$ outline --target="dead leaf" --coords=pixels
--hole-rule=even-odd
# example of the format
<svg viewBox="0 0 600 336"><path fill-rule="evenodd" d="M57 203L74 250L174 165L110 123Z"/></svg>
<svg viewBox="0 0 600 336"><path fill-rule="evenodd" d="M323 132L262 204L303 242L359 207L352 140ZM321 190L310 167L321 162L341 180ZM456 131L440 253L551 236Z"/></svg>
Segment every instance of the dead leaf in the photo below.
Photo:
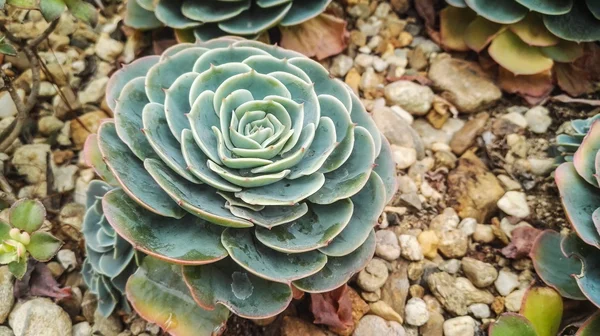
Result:
<svg viewBox="0 0 600 336"><path fill-rule="evenodd" d="M515 75L509 71L499 66L498 83L501 88L508 93L517 94L524 98L529 103L539 102L545 99L550 94L554 87L551 70L549 70L533 75Z"/></svg>
<svg viewBox="0 0 600 336"><path fill-rule="evenodd" d="M557 82L560 88L572 96L579 96L592 91L593 89L593 82L587 69L580 67L574 63L556 63L554 68Z"/></svg>
<svg viewBox="0 0 600 336"><path fill-rule="evenodd" d="M581 99L573 98L567 95L563 94L550 98L554 101L556 101L564 103L575 103L584 104L592 106L600 106L600 100L585 99Z"/></svg>
<svg viewBox="0 0 600 336"><path fill-rule="evenodd" d="M526 226L515 228L512 232L512 236L511 243L502 249L501 252L506 258L515 259L522 258L528 256L530 252L534 242L536 238L541 232L540 230L532 227Z"/></svg>
<svg viewBox="0 0 600 336"><path fill-rule="evenodd" d="M319 60L338 54L344 50L347 45L349 34L346 29L347 23L346 21L329 14L322 14L312 19L304 22L298 25L287 27L280 26L281 36L281 47L297 51L309 57L315 57Z"/></svg>
<svg viewBox="0 0 600 336"><path fill-rule="evenodd" d="M55 280L46 264L30 260L27 270L23 278L15 282L14 291L15 298L21 298L25 297L38 296L52 298L58 300L65 299L71 297L71 288L61 288L61 285Z"/></svg>
<svg viewBox="0 0 600 336"><path fill-rule="evenodd" d="M347 284L341 287L329 292L323 293L311 293L311 303L310 308L315 318L314 323L327 325L335 329L345 329L353 326L352 314L352 302L348 292Z"/></svg>

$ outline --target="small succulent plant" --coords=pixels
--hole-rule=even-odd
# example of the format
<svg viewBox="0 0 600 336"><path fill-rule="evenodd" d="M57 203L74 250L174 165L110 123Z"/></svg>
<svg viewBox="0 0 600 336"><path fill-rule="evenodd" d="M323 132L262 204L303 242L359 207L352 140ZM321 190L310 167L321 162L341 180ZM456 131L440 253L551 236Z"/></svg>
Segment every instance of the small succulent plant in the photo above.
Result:
<svg viewBox="0 0 600 336"><path fill-rule="evenodd" d="M592 119L587 121L580 121L575 128L581 131L588 128L588 122L593 120L583 140L573 136L571 149L576 149L571 162L562 163L555 172L555 178L567 218L575 232L565 235L549 230L539 235L535 242L530 255L532 259L536 270L544 282L558 291L562 296L577 300L589 300L600 308L600 272L598 266L600 262L600 189L598 189L598 162L600 143L600 121Z"/></svg>
<svg viewBox="0 0 600 336"><path fill-rule="evenodd" d="M16 278L21 279L27 270L28 260L29 256L39 261L45 262L51 259L58 251L62 245L61 241L49 233L40 231L45 219L46 213L45 207L38 201L34 200L24 199L18 201L12 205L9 211L9 224L0 220L0 264L4 265L8 265L10 271Z"/></svg>
<svg viewBox="0 0 600 336"><path fill-rule="evenodd" d="M107 102L116 118L104 122L86 144L86 156L101 177L119 187L105 194L102 200L104 215L116 232L147 256L127 285L127 296L140 315L159 324L175 335L208 334L228 317L228 310L247 318L263 318L276 315L285 309L292 299L292 287L311 293L326 292L342 286L371 259L375 249L374 226L385 205L396 192L395 166L389 145L353 91L342 82L332 77L320 64L294 52L257 42L232 38L221 38L202 43L176 45L160 56L149 56L135 61L113 75L107 88Z"/></svg>
<svg viewBox="0 0 600 336"><path fill-rule="evenodd" d="M480 52L487 48L490 55L499 65L516 75L534 75L551 69L555 63L570 63L582 56L584 50L581 42L594 42L600 40L600 9L599 2L595 0L507 0L491 2L484 0L445 0L451 5L440 12L441 41L449 49L465 51L470 50Z"/></svg>
<svg viewBox="0 0 600 336"><path fill-rule="evenodd" d="M192 0L128 0L125 23L133 28L142 29L151 29L166 26L181 30L186 29L192 29L196 38L202 41L227 35L243 36L249 38L256 38L261 33L278 25L285 26L292 26L297 25L317 16L324 11L331 0L206 0L202 1Z"/></svg>
<svg viewBox="0 0 600 336"><path fill-rule="evenodd" d="M95 180L90 183L87 193L87 210L84 218L82 231L85 239L87 257L84 262L82 272L83 278L92 293L98 295L98 311L107 318L115 309L119 308L125 312L132 311L125 296L125 286L128 279L138 268L137 256L133 247L125 240L119 236L106 220L102 208L102 198L106 193L115 188L104 182Z"/></svg>
<svg viewBox="0 0 600 336"><path fill-rule="evenodd" d="M573 156L575 152L579 147L592 125L596 120L600 120L600 114L599 114L587 119L581 119L573 120L569 123L572 129L565 134L561 134L556 137L556 149L558 152L558 156L556 161L560 163L573 161Z"/></svg>
<svg viewBox="0 0 600 336"><path fill-rule="evenodd" d="M57 20L67 9L73 16L89 25L96 26L98 19L98 15L95 7L84 0L0 0L0 9L4 8L6 5L18 8L32 10L39 10L47 21L49 22Z"/></svg>

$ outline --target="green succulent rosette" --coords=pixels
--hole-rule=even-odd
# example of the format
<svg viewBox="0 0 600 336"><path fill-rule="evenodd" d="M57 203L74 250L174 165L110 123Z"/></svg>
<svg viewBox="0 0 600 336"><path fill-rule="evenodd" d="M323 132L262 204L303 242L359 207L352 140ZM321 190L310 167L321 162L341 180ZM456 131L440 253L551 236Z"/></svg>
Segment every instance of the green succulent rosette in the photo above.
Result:
<svg viewBox="0 0 600 336"><path fill-rule="evenodd" d="M531 252L531 256L536 270L542 279L549 285L555 288L562 296L577 300L589 300L600 308L600 191L598 181L600 170L600 121L591 118L574 123L576 129L582 130L588 128L587 133L582 140L575 137L570 142L572 149L576 149L571 162L562 163L555 172L555 180L559 190L564 210L573 232L566 236L550 230L544 231L536 240Z"/></svg>
<svg viewBox="0 0 600 336"><path fill-rule="evenodd" d="M168 49L163 55L142 58L126 66L112 76L107 89L107 101L115 117L101 125L96 136L90 138L86 147L87 156L100 175L118 186L103 196L104 216L118 234L148 256L127 286L128 297L138 312L168 329L170 321L156 308L156 304L176 306L183 301L212 313L209 319L220 320L224 306L236 314L249 318L262 318L275 315L284 310L292 300L292 286L310 293L326 292L343 285L371 259L375 248L374 226L379 216L396 191L395 166L389 145L358 98L346 84L334 78L318 63L300 54L263 43L232 38L221 38L198 44L181 44ZM194 318L179 316L180 335L186 335ZM161 299L149 294L148 288L177 288L177 295L165 290ZM207 318L201 310L197 314Z"/></svg>
<svg viewBox="0 0 600 336"><path fill-rule="evenodd" d="M165 26L177 29L193 29L194 34L200 41L206 41L210 39L227 35L234 35L255 38L261 33L278 25L285 26L297 25L317 16L325 10L331 0L180 0L128 0L125 24L138 29L152 29Z"/></svg>
<svg viewBox="0 0 600 336"><path fill-rule="evenodd" d="M534 75L551 69L555 63L571 63L584 54L583 42L595 42L600 40L600 2L593 0L504 0L498 1L476 0L445 0L450 6L440 12L440 30L442 43L449 49L466 51L471 50L480 52L487 48L490 56L501 66L516 75Z"/></svg>
<svg viewBox="0 0 600 336"><path fill-rule="evenodd" d="M129 313L131 309L125 296L125 286L128 279L138 268L134 248L125 240L116 234L115 230L110 225L105 218L102 207L102 197L109 191L114 188L103 181L93 180L88 187L86 204L87 209L84 219L82 232L84 236L87 257L84 261L82 271L84 281L92 293L98 296L98 310L103 316L108 317L118 308Z"/></svg>
<svg viewBox="0 0 600 336"><path fill-rule="evenodd" d="M558 153L556 161L560 163L573 161L573 156L581 144L584 138L589 131L592 125L596 120L600 120L600 114L590 117L591 118L572 120L570 123L572 129L569 133L561 134L556 137L556 145L555 147Z"/></svg>

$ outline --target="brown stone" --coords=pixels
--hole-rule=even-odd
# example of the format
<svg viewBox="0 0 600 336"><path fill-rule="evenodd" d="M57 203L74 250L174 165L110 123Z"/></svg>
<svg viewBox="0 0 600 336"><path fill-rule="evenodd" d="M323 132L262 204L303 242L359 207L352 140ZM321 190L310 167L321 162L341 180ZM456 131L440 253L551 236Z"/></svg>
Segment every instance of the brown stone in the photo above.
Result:
<svg viewBox="0 0 600 336"><path fill-rule="evenodd" d="M472 152L468 150L459 160L457 167L448 174L448 190L451 200L450 204L457 212L461 218L473 217L480 223L485 223L493 212L497 210L497 201L503 196L505 192L496 176L490 172L483 162Z"/></svg>
<svg viewBox="0 0 600 336"><path fill-rule="evenodd" d="M281 328L281 336L327 336L326 332L314 325L308 322L296 317L288 316L284 316Z"/></svg>
<svg viewBox="0 0 600 336"><path fill-rule="evenodd" d="M429 311L430 317L426 324L420 327L420 331L419 335L424 336L443 336L443 327L444 319L443 315L438 312L434 311Z"/></svg>
<svg viewBox="0 0 600 336"><path fill-rule="evenodd" d="M450 146L453 152L458 155L462 155L466 150L472 146L475 142L476 137L482 132L485 125L489 118L489 114L485 112L482 112L466 123L465 124L462 129L455 133L450 143Z"/></svg>
<svg viewBox="0 0 600 336"><path fill-rule="evenodd" d="M100 124L103 119L106 119L110 117L102 110L98 110L96 111L90 112L83 115L76 119L71 122L71 135L73 142L78 149L82 148L89 134L96 133Z"/></svg>
<svg viewBox="0 0 600 336"><path fill-rule="evenodd" d="M409 291L410 285L408 278L408 261L401 260L393 265L393 269L381 290L381 299L396 311L400 316L404 316L404 310Z"/></svg>

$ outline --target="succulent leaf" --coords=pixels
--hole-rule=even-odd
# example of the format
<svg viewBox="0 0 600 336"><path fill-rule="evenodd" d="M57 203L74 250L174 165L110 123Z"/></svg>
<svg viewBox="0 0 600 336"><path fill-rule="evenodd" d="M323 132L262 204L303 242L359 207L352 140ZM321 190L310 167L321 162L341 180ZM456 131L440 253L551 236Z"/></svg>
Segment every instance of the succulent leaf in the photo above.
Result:
<svg viewBox="0 0 600 336"><path fill-rule="evenodd" d="M127 283L127 296L135 309L143 318L159 325L167 332L175 336L191 336L219 334L229 317L229 312L226 308L218 306L211 310L204 309L196 304L182 278L181 267L147 256L140 267Z"/></svg>
<svg viewBox="0 0 600 336"><path fill-rule="evenodd" d="M522 303L520 313L522 315L530 321L536 331L536 336L552 336L557 335L561 322L563 311L563 302L561 296L553 289L546 287L532 287L527 290Z"/></svg>
<svg viewBox="0 0 600 336"><path fill-rule="evenodd" d="M291 284L311 292L326 292L343 285L371 259L375 246L373 228L386 203L396 193L395 166L390 147L356 96L346 84L331 77L323 66L299 54L277 47L235 38L224 38L194 45L170 47L159 59L147 59L116 72L114 83L108 89L114 101L115 120L102 123L97 138L100 152L119 187L103 196L102 209L106 220L117 235L140 251L170 264L185 265L183 274L195 300L207 310L223 304L237 314L254 318L273 316L286 308L292 297ZM100 260L99 254L108 248L110 239L104 235L90 242L99 252L89 254L90 260ZM281 3L260 0L262 6L280 7ZM150 262L146 272L152 272L154 267Z"/></svg>
<svg viewBox="0 0 600 336"><path fill-rule="evenodd" d="M525 336L537 336L536 331L530 321L529 321L524 317L520 315L513 313L506 313L502 314L498 320L490 325L489 332L489 336L510 336L514 335Z"/></svg>
<svg viewBox="0 0 600 336"><path fill-rule="evenodd" d="M556 15L565 14L569 12L572 8L574 0L514 0L522 5L526 7L530 10L536 12L549 15Z"/></svg>
<svg viewBox="0 0 600 336"><path fill-rule="evenodd" d="M570 258L564 255L561 249L562 236L555 231L547 230L537 237L530 253L536 272L543 280L548 285L556 289L564 297L579 300L585 300L585 296L581 292L573 275L577 275L581 273L583 265L579 259L575 258Z"/></svg>
<svg viewBox="0 0 600 336"><path fill-rule="evenodd" d="M484 17L487 19L498 23L507 24L515 23L523 19L528 14L528 9L514 0L499 0L492 3L485 0L465 0L466 4L479 15Z"/></svg>
<svg viewBox="0 0 600 336"><path fill-rule="evenodd" d="M574 1L572 9L568 13L561 15L550 15L544 16L544 23L550 32L563 39L576 42L591 42L600 40L600 20L595 17L588 9L586 5L583 1Z"/></svg>
<svg viewBox="0 0 600 336"><path fill-rule="evenodd" d="M583 56L584 52L582 45L572 41L560 40L557 45L540 48L543 54L557 62L569 63L573 62L579 58Z"/></svg>
<svg viewBox="0 0 600 336"><path fill-rule="evenodd" d="M580 328L575 335L576 336L590 336L597 335L600 331L600 313L598 312L597 312L587 319Z"/></svg>
<svg viewBox="0 0 600 336"><path fill-rule="evenodd" d="M577 173L589 183L596 187L599 187L597 173L600 167L600 160L597 159L600 148L600 122L594 122L580 145L573 158L573 163Z"/></svg>
<svg viewBox="0 0 600 336"><path fill-rule="evenodd" d="M529 75L536 74L549 69L553 66L553 61L542 53L539 48L530 46L525 43L515 34L508 29L497 36L492 42L488 50L491 57L499 64L516 75Z"/></svg>
<svg viewBox="0 0 600 336"><path fill-rule="evenodd" d="M460 51L468 51L469 47L465 41L465 34L469 25L478 15L469 8L461 8L449 6L440 11L440 29L441 41L444 46L450 49Z"/></svg>
<svg viewBox="0 0 600 336"><path fill-rule="evenodd" d="M544 47L553 46L559 43L560 39L548 31L543 22L543 19L541 15L534 13L530 13L523 19L509 26L509 29L519 37L524 42L529 45Z"/></svg>
<svg viewBox="0 0 600 336"><path fill-rule="evenodd" d="M11 207L9 215L9 221L12 226L29 233L36 231L42 226L46 216L46 210L42 203L36 200L22 199L13 204Z"/></svg>
<svg viewBox="0 0 600 336"><path fill-rule="evenodd" d="M110 316L117 307L127 312L131 310L124 295L125 291L125 284L130 275L134 273L137 268L134 248L120 236L114 230L105 219L102 206L102 199L113 187L101 181L91 181L87 191L86 212L83 223L83 234L85 238L87 257L83 265L82 274L85 282L93 293L98 296L98 311L105 316Z"/></svg>
<svg viewBox="0 0 600 336"><path fill-rule="evenodd" d="M600 304L600 292L597 285L600 281L600 270L597 268L600 267L600 251L595 247L584 243L574 232L564 238L561 244L561 248L564 254L570 257L573 256L581 260L583 265L581 274L576 274L576 280L583 294L593 303L598 307Z"/></svg>
<svg viewBox="0 0 600 336"><path fill-rule="evenodd" d="M35 259L39 261L45 262L50 260L59 250L63 243L62 241L57 238L46 232L34 232L31 236L30 242L27 246L27 250L31 255Z"/></svg>

